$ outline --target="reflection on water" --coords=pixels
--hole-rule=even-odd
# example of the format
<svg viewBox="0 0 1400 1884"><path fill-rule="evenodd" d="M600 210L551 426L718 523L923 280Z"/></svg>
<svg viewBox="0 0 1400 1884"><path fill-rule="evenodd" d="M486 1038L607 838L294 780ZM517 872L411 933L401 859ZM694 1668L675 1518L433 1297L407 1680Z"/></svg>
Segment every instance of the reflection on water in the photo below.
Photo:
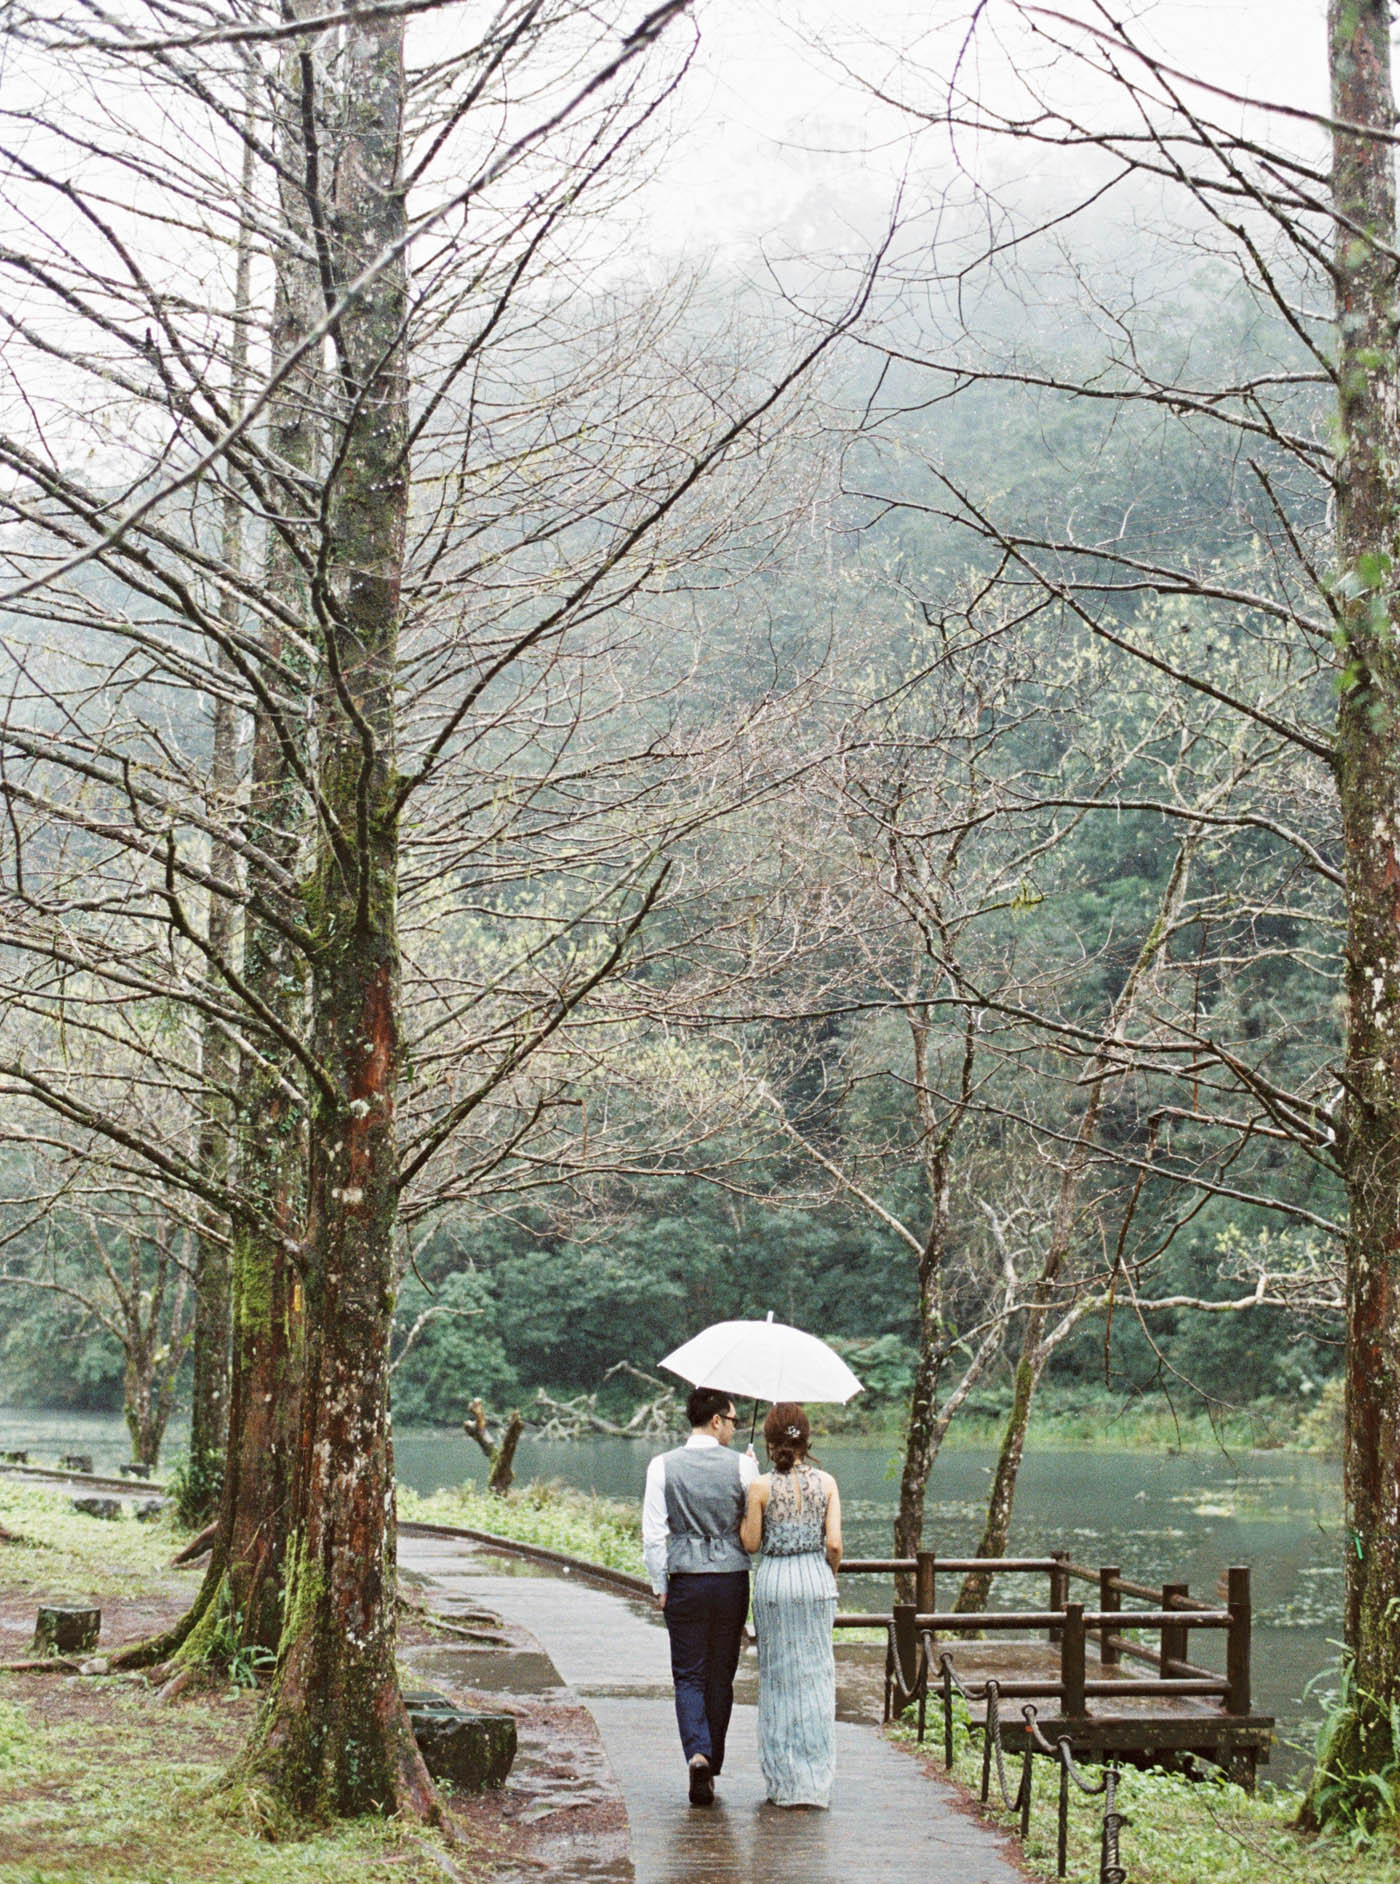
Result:
<svg viewBox="0 0 1400 1884"><path fill-rule="evenodd" d="M1331 1658L1341 1629L1342 1587L1340 1466L1302 1454L1205 1452L1166 1457L1132 1450L1040 1449L1027 1456L1022 1472L1010 1545L1013 1554L1037 1554L1061 1546L1086 1565L1119 1564L1126 1576L1145 1583L1188 1582L1193 1593L1214 1600L1225 1567L1245 1563L1253 1569L1255 1703L1296 1737L1300 1720L1318 1715L1316 1699L1304 1701L1302 1692ZM898 1479L890 1443L842 1439L819 1445L820 1457L841 1483L848 1555L887 1553ZM639 1500L651 1443L601 1438L569 1442L522 1439L517 1460L518 1479L551 1478L612 1497ZM925 1537L940 1554L970 1553L978 1533L992 1460L991 1449L945 1451L933 1469ZM67 1451L91 1452L99 1472L131 1456L119 1417L0 1410L0 1450L23 1446L45 1460ZM395 1440L399 1478L423 1493L467 1481L484 1485L486 1461L458 1429L407 1429ZM860 1578L843 1587L843 1605L875 1607L888 1597L887 1583ZM1022 1588L1003 1587L1003 1599L1020 1605L1029 1594ZM1223 1648L1218 1640L1199 1654L1207 1662ZM1273 1775L1297 1764L1275 1757Z"/></svg>

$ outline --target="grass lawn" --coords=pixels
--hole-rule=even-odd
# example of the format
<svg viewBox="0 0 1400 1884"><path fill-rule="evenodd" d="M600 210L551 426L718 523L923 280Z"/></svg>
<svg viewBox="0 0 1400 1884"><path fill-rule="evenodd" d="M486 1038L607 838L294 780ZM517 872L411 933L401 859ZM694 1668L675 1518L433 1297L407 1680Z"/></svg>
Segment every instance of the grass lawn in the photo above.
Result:
<svg viewBox="0 0 1400 1884"><path fill-rule="evenodd" d="M1120 1856L1129 1884L1400 1884L1400 1845L1393 1833L1364 1841L1302 1837L1289 1829L1301 1803L1299 1794L1262 1785L1254 1796L1223 1779L1198 1782L1157 1771L1141 1772L1125 1767L1118 1791L1118 1808L1128 1821L1120 1833ZM1054 1878L1058 1819L1058 1771L1046 1757L1036 1761L1031 1829L1024 1851L1031 1865ZM1098 1884L1103 1800L1084 1797L1070 1785L1068 1872L1069 1884ZM965 1788L980 1790L982 1744L958 1724L954 1739L954 1775ZM930 1707L928 1739L918 1750L912 1726L897 1725L887 1730L891 1738L919 1753L935 1773L942 1774L941 1712ZM1007 1788L1015 1794L1021 1765L1006 1755ZM1000 1824L1016 1826L1014 1813L993 1814ZM994 1771L990 1797L1000 1800Z"/></svg>
<svg viewBox="0 0 1400 1884"><path fill-rule="evenodd" d="M214 1878L260 1884L441 1884L445 1875L484 1880L493 1868L492 1828L463 1817L455 1844L418 1827L368 1819L270 1842L244 1803L217 1785L249 1731L258 1701L248 1690L222 1685L163 1704L143 1677L0 1672L0 1880L5 1884L191 1884ZM171 1571L167 1562L181 1540L165 1522L103 1521L73 1513L64 1494L0 1479L0 1529L14 1541L0 1542L0 1660L25 1658L39 1600L77 1599L103 1609L102 1647L138 1637L178 1616L201 1580L198 1571Z"/></svg>

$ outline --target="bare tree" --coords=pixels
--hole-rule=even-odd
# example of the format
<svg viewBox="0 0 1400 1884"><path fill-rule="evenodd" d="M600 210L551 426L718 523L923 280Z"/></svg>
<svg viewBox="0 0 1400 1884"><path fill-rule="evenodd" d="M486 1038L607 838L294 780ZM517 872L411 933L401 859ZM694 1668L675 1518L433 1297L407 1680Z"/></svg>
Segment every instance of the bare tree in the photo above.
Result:
<svg viewBox="0 0 1400 1884"><path fill-rule="evenodd" d="M83 1322L106 1331L123 1355L123 1409L135 1462L154 1469L174 1406L177 1380L189 1353L193 1331L193 1231L182 1199L148 1194L120 1170L104 1167L101 1145L60 1142L30 1134L26 1147L30 1155L23 1191L0 1200L5 1224L6 1260L0 1270L0 1285L48 1295L74 1308Z"/></svg>
<svg viewBox="0 0 1400 1884"><path fill-rule="evenodd" d="M617 689L635 680L653 598L675 586L677 567L745 548L741 498L762 472L744 440L771 419L844 322L798 333L778 369L724 349L643 293L583 277L590 232L579 221L684 69L658 42L686 11L672 0L639 17L561 0L472 18L478 36L439 57L427 36L412 67L400 9L262 10L176 32L158 8L94 25L85 14L31 23L15 46L29 144L7 161L28 230L2 264L25 289L5 362L20 386L1 448L9 535L3 789L8 816L4 1089L104 1138L232 1225L234 1358L220 1546L184 1633L192 1650L225 1576L245 1632L278 1642L278 1666L241 1773L307 1811L438 1810L396 1690L389 1378L400 1202L483 1181L563 1093L531 1098L528 1068L618 969L666 889L665 850L698 816L675 788L667 703L685 674L662 663L623 733L603 735ZM234 1165L122 1112L108 1064L217 1117L204 1025L238 1056ZM249 756L235 798L209 784L207 705L232 706ZM464 1174L453 1148L469 1121L510 1094L508 1136ZM253 238L253 317L237 279L246 230ZM22 378L42 363L54 392L36 405ZM712 473L726 479L725 503L707 511L699 491ZM80 1034L92 1052L78 1077L66 1045ZM128 104L160 85L160 115Z"/></svg>
<svg viewBox="0 0 1400 1884"><path fill-rule="evenodd" d="M1011 387L1043 414L1067 399L1093 405L1189 466L1174 515L1129 495L1116 517L1052 500L1032 519L979 488L974 472L945 462L915 499L984 545L1016 584L1038 591L1103 646L1232 713L1292 757L1293 789L1253 807L1254 824L1294 847L1301 866L1345 893L1346 1041L1338 1055L1322 1030L1302 1078L1275 1076L1257 1046L1231 1052L1201 1028L1201 1066L1224 1116L1230 1087L1280 1138L1340 1172L1347 1199L1347 1706L1319 1766L1308 1813L1317 1823L1393 1759L1400 1662L1390 1620L1400 1593L1393 1450L1395 1375L1380 1359L1396 1345L1393 1237L1400 1207L1395 1123L1397 1072L1389 1014L1397 995L1394 877L1395 360L1396 236L1389 10L1374 4L1328 8L1329 112L1242 96L1225 74L1201 74L1190 56L1166 56L1147 22L1127 22L1096 1L1061 9L995 0L968 10L942 72L905 70L883 93L938 130L970 202L988 211L981 243L969 218L927 271L957 285L944 331L899 348L905 367L956 393ZM1214 365L1203 347L1150 322L1151 276L1122 292L1123 268L1097 268L1093 244L1115 202L1126 219L1145 209L1168 247L1176 233L1195 279L1158 274L1177 295L1249 307L1252 343ZM1018 343L970 321L979 282L1006 275L1020 258L1074 279L1100 336L1084 369L1049 357L1024 326ZM996 183L997 151L1015 146L1055 155L1058 196L1038 203ZM1180 610L1187 630L1174 647L1144 633L1132 610L1149 599ZM1215 506L1194 521L1207 555L1182 554L1183 514L1208 491ZM1002 86L978 79L995 65Z"/></svg>

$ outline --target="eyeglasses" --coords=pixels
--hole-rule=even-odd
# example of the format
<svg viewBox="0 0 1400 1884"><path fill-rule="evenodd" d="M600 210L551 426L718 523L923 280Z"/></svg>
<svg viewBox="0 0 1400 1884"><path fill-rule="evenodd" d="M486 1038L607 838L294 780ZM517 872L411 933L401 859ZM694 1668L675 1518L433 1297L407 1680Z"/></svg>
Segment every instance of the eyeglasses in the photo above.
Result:
<svg viewBox="0 0 1400 1884"><path fill-rule="evenodd" d="M737 1413L734 1412L716 1414L716 1418L732 1426L737 1425Z"/></svg>

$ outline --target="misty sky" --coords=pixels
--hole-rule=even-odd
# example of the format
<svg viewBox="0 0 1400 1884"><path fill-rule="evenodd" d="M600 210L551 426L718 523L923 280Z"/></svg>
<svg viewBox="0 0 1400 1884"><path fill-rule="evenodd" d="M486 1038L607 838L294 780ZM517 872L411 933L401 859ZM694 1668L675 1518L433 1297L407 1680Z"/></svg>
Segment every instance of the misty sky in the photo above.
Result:
<svg viewBox="0 0 1400 1884"><path fill-rule="evenodd" d="M920 74L948 69L965 33L967 6L929 0L699 0L700 52L677 111L678 140L649 199L652 239L659 248L746 249L756 236L784 226L797 233L807 226L817 244L833 237L843 221L866 228L880 217L909 158L909 122L871 97L854 73L919 102L927 93ZM1325 0L1123 0L1110 10L1173 64L1231 90L1321 111L1326 109ZM1026 41L998 40L993 30L963 74L994 96L1009 95L1007 62L1024 56ZM1093 19L1093 0L1055 0L1046 12ZM1239 109L1218 98L1212 108L1226 122L1238 121ZM1008 9L993 5L991 21ZM1037 55L1046 71L1048 48Z"/></svg>

